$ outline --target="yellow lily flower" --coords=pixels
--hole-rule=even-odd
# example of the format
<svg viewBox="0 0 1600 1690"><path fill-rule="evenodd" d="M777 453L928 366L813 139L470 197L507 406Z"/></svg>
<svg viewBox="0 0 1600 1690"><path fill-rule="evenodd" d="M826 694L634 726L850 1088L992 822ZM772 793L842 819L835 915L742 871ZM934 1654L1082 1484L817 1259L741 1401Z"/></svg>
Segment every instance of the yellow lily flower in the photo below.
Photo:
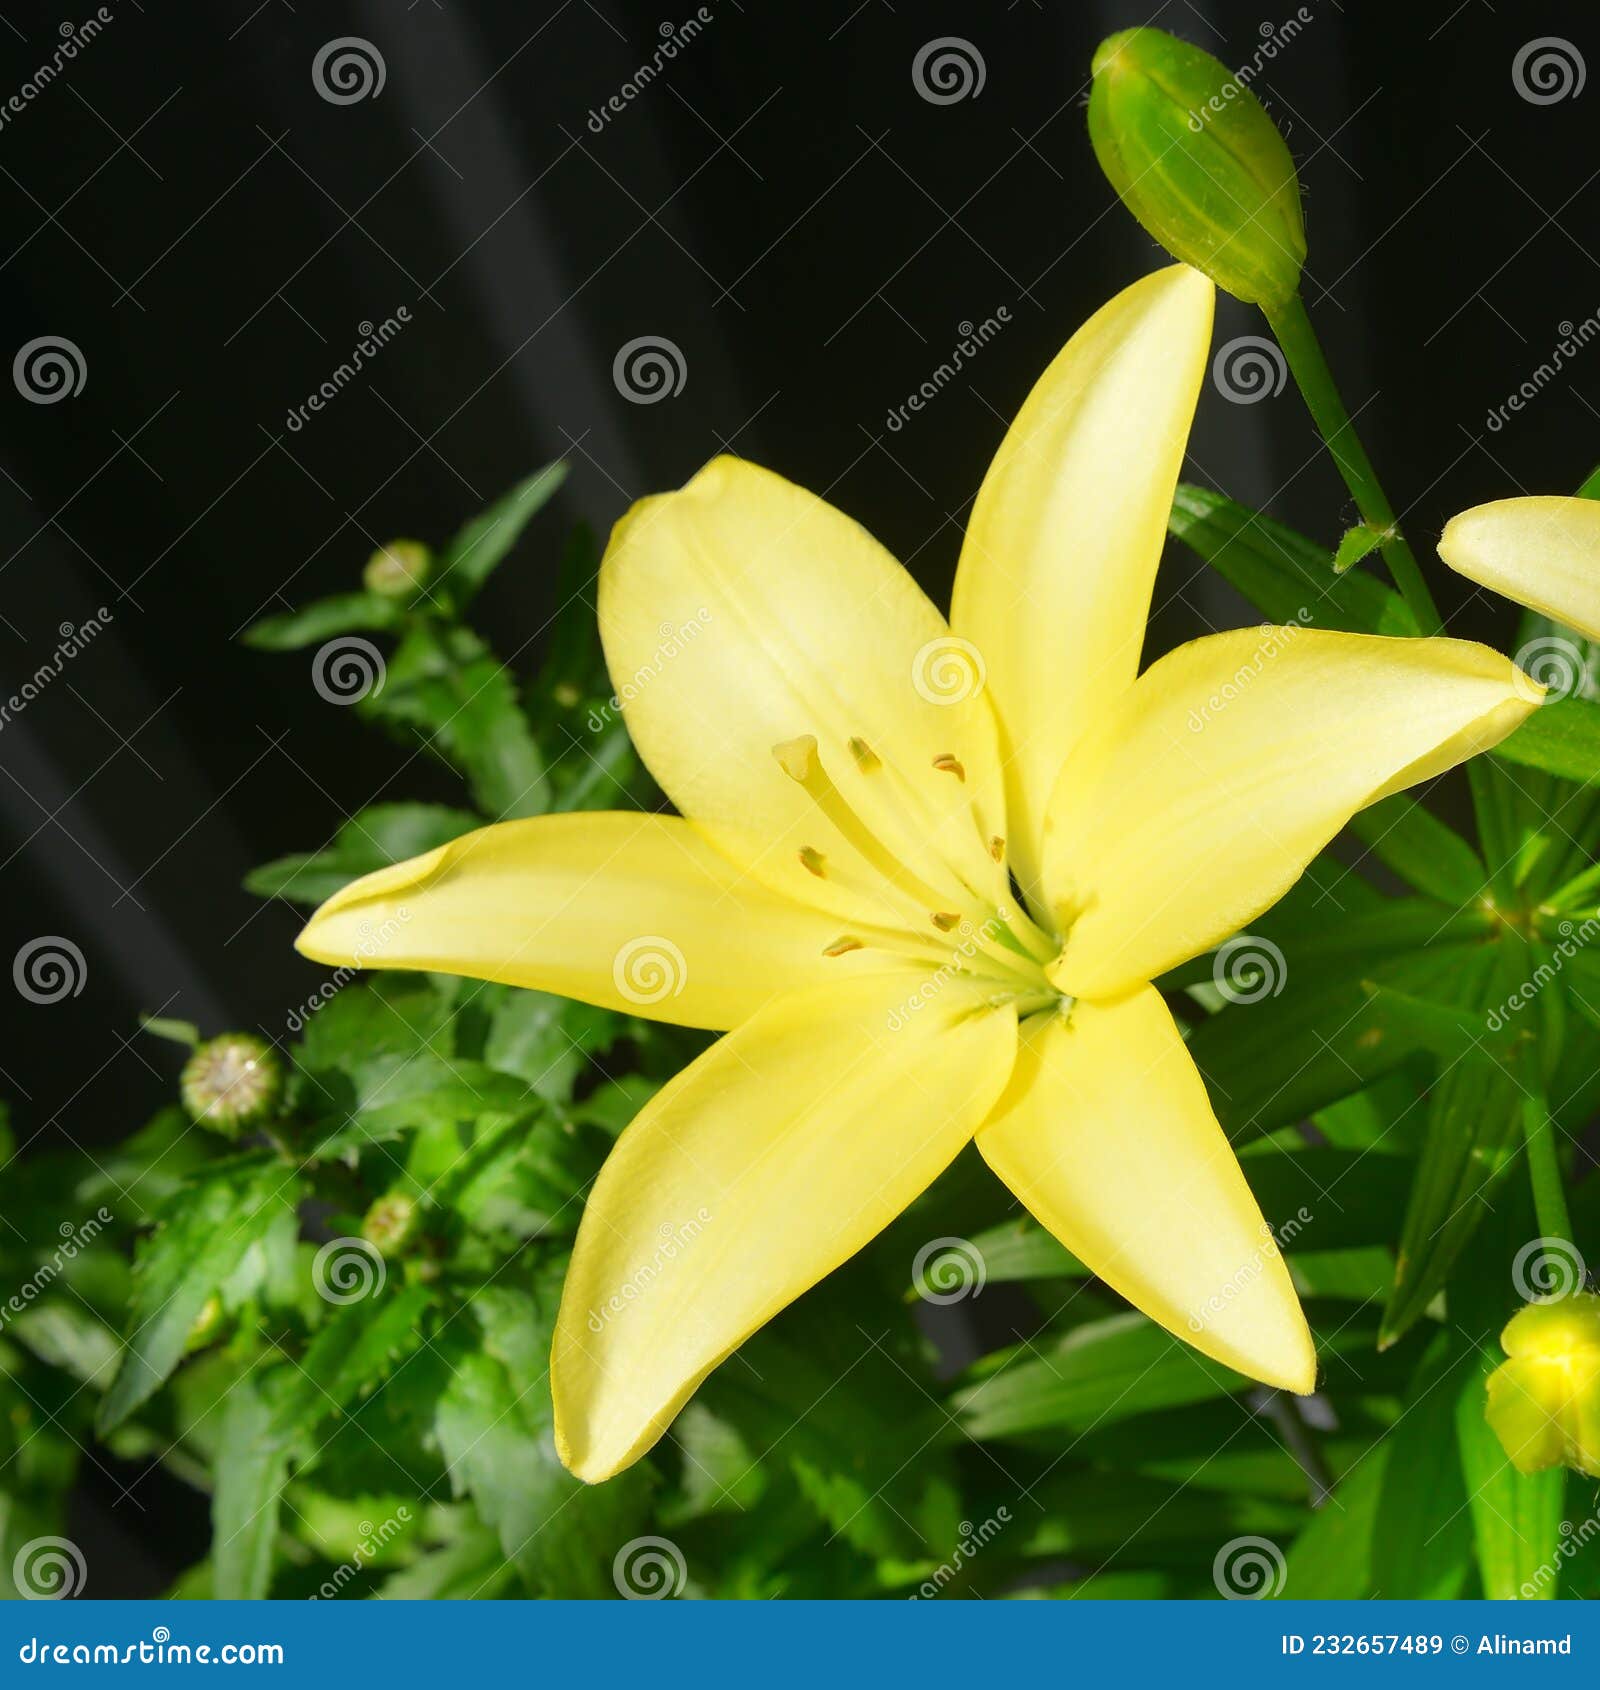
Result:
<svg viewBox="0 0 1600 1690"><path fill-rule="evenodd" d="M1502 655L1463 641L1362 637L1297 627L1224 633L1187 644L1137 676L1145 618L1210 337L1213 287L1180 265L1142 278L1098 312L1056 358L1022 408L976 496L947 623L902 567L854 521L771 471L719 457L678 492L638 502L615 528L601 571L598 612L607 659L638 752L681 815L572 814L501 823L356 882L323 905L299 939L302 952L331 964L437 969L546 990L727 1034L651 1100L621 1137L590 1193L567 1279L551 1358L557 1449L573 1473L599 1482L652 1447L703 1378L761 1324L855 1253L907 1207L971 1141L1027 1208L1110 1287L1211 1357L1276 1387L1313 1389L1315 1352L1286 1269L1153 978L1232 934L1279 897L1356 810L1497 742L1529 712L1529 684Z"/></svg>
<svg viewBox="0 0 1600 1690"><path fill-rule="evenodd" d="M1487 1380L1486 1417L1514 1467L1526 1474L1562 1463L1600 1479L1600 1294L1580 1292L1558 1301L1530 1304L1517 1312L1502 1332L1501 1343L1508 1358Z"/></svg>
<svg viewBox="0 0 1600 1690"><path fill-rule="evenodd" d="M1600 640L1600 502L1574 496L1528 496L1489 502L1456 515L1447 525L1439 543L1439 555L1454 570L1473 581Z"/></svg>

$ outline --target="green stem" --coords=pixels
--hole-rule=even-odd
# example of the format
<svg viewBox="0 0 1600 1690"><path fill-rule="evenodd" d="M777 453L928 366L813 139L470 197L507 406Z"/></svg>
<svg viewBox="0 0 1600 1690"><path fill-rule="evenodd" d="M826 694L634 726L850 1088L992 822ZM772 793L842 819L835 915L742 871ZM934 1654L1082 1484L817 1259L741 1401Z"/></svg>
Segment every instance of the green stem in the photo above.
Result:
<svg viewBox="0 0 1600 1690"><path fill-rule="evenodd" d="M1350 418L1299 294L1282 304L1264 308L1310 412L1368 526L1384 536L1380 549L1390 573L1424 635L1438 633L1443 624L1415 557L1401 533L1396 516Z"/></svg>

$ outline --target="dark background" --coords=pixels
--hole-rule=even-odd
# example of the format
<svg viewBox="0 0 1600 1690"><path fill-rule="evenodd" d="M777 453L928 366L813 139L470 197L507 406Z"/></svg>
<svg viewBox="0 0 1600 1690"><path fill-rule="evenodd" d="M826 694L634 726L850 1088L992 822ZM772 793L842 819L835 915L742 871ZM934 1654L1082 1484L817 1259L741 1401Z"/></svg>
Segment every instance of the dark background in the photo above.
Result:
<svg viewBox="0 0 1600 1690"><path fill-rule="evenodd" d="M724 447L772 466L860 517L944 600L971 496L1028 385L1086 314L1162 257L1112 198L1087 145L1083 109L1092 47L1109 30L1154 21L1241 65L1296 7L1249 4L709 0L699 36L597 133L588 120L695 6L583 0L534 7L483 0L179 4L106 0L112 22L0 132L0 366L35 336L64 336L80 348L88 378L76 396L41 405L0 383L0 699L103 605L112 625L0 731L0 963L41 934L70 938L87 961L80 995L38 1006L5 987L0 1079L23 1145L120 1138L171 1095L176 1054L136 1034L140 1010L279 1036L321 975L290 950L297 912L247 897L240 876L269 857L322 845L345 816L377 796L455 798L448 779L317 696L308 657L248 651L237 636L257 616L355 585L369 550L396 535L435 540L543 460L564 455L571 479L488 589L481 623L519 668L536 663L563 528L585 518L603 532L635 496L677 484ZM1498 431L1486 418L1600 302L1600 85L1549 105L1518 96L1511 61L1530 38L1562 36L1600 71L1600 18L1592 7L1310 0L1312 19L1256 80L1301 164L1310 245L1306 297L1373 455L1423 557L1450 513L1516 491L1570 491L1600 457L1600 345ZM1204 397L1188 472L1332 542L1354 516L1292 388L1252 406ZM98 1467L74 1536L102 1543L93 1595L153 1592L191 1558L204 1508L158 1475L139 1482ZM1162 570L1153 646L1247 617L1175 547ZM95 10L0 6L0 101L54 54L61 26ZM646 334L680 347L688 378L673 398L630 404L611 379L617 349ZM918 48L943 35L964 36L984 62L981 91L949 105L921 98L910 73ZM378 97L330 104L311 81L317 49L346 34L372 42L386 67ZM411 323L328 409L291 433L287 414L402 304ZM890 432L887 415L1000 306L1011 320L933 405ZM1507 641L1510 618L1432 565L1452 631ZM1264 331L1253 312L1224 300L1217 339ZM98 1575L126 1548L124 1584Z"/></svg>

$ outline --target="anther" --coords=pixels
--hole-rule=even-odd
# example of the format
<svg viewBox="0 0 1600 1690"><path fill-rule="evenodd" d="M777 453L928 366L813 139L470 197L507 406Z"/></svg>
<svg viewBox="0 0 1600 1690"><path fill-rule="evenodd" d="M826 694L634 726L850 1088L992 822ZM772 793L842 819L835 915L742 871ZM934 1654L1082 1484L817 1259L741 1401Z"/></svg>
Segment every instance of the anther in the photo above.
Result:
<svg viewBox="0 0 1600 1690"><path fill-rule="evenodd" d="M1005 840L1000 836L992 836L989 843L989 852L994 861L1003 863L1005 850Z"/></svg>
<svg viewBox="0 0 1600 1690"><path fill-rule="evenodd" d="M950 753L937 755L932 761L933 767L941 772L954 774L958 780L965 782L965 770L961 762Z"/></svg>
<svg viewBox="0 0 1600 1690"><path fill-rule="evenodd" d="M863 941L849 936L843 936L825 949L822 954L827 957L834 958L865 947Z"/></svg>
<svg viewBox="0 0 1600 1690"><path fill-rule="evenodd" d="M881 761L864 740L858 737L851 737L846 744L862 773L871 773L881 768Z"/></svg>
<svg viewBox="0 0 1600 1690"><path fill-rule="evenodd" d="M798 853L799 859L803 867L818 878L826 878L825 858L823 854L810 846L800 848Z"/></svg>
<svg viewBox="0 0 1600 1690"><path fill-rule="evenodd" d="M950 932L959 926L962 918L959 914L944 912L934 912L931 916L932 924L942 932Z"/></svg>

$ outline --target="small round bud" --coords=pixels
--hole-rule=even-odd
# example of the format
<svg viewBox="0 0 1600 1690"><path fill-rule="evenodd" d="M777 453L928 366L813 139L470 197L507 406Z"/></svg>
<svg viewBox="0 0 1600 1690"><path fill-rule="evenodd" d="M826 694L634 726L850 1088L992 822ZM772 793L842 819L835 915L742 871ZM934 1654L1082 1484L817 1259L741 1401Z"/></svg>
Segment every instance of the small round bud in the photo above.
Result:
<svg viewBox="0 0 1600 1690"><path fill-rule="evenodd" d="M1580 1292L1556 1301L1533 1303L1520 1310L1505 1327L1500 1340L1508 1358L1488 1379L1486 1417L1514 1467L1523 1474L1562 1464L1600 1479L1600 1294Z"/></svg>
<svg viewBox="0 0 1600 1690"><path fill-rule="evenodd" d="M183 1069L180 1084L183 1104L196 1123L232 1140L243 1131L268 1121L276 1114L283 1089L283 1068L275 1051L264 1040L252 1034L230 1033L205 1041L197 1047Z"/></svg>
<svg viewBox="0 0 1600 1690"><path fill-rule="evenodd" d="M1174 256L1209 276L1219 287L1245 301L1274 307L1296 295L1306 250L1297 176L1287 145L1241 73L1235 74L1205 51L1156 28L1141 27L1107 37L1095 54L1089 112L1090 136L1098 161L1120 198L1146 230Z"/></svg>
<svg viewBox="0 0 1600 1690"><path fill-rule="evenodd" d="M409 600L423 589L432 572L432 554L427 546L415 540L394 540L374 551L364 567L363 582L368 591L389 598Z"/></svg>
<svg viewBox="0 0 1600 1690"><path fill-rule="evenodd" d="M224 1309L220 1297L214 1294L205 1301L197 1315L185 1339L185 1352L192 1353L209 1345L218 1334L224 1323Z"/></svg>
<svg viewBox="0 0 1600 1690"><path fill-rule="evenodd" d="M361 1237L387 1259L401 1253L416 1234L421 1218L419 1208L414 1198L395 1190L379 1198L368 1209L361 1226Z"/></svg>

